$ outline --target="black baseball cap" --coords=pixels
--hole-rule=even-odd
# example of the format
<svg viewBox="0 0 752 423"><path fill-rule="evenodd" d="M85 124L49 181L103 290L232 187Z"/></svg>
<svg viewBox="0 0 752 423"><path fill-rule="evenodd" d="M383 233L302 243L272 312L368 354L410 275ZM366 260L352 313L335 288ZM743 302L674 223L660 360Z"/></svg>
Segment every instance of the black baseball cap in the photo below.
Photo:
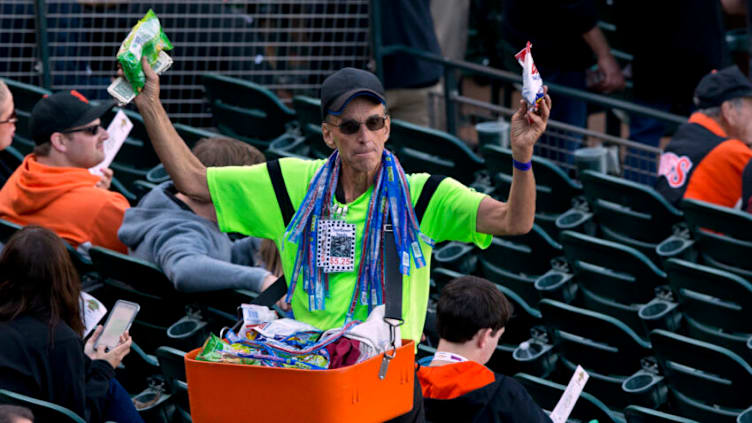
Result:
<svg viewBox="0 0 752 423"><path fill-rule="evenodd" d="M364 95L372 97L374 100L386 105L384 90L380 81L373 73L363 70L349 67L345 67L327 77L324 81L321 87L321 116L323 121L328 114L339 115L344 109L349 101L355 97Z"/></svg>
<svg viewBox="0 0 752 423"><path fill-rule="evenodd" d="M737 98L744 97L752 97L752 83L741 71L737 66L731 66L718 71L713 71L702 78L695 91L694 98L695 105L700 109L716 107L720 106L723 102Z"/></svg>
<svg viewBox="0 0 752 423"><path fill-rule="evenodd" d="M105 101L95 106L91 105L87 99L76 90L60 92L47 96L38 101L32 110L29 124L33 140L38 145L50 141L50 136L55 132L60 132L86 124L100 117L113 107L114 101Z"/></svg>

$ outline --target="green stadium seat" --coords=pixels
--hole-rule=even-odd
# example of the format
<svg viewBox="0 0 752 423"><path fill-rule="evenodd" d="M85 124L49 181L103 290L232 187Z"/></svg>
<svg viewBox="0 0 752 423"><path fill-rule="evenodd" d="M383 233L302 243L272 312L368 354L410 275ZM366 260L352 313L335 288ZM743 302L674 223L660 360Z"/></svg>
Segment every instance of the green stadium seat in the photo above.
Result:
<svg viewBox="0 0 752 423"><path fill-rule="evenodd" d="M620 178L588 170L581 175L584 193L602 233L604 238L636 248L656 262L658 258L655 251L656 246L666 238L673 234L674 225L682 221L682 212L669 204L663 197L650 187Z"/></svg>
<svg viewBox="0 0 752 423"><path fill-rule="evenodd" d="M624 381L642 368L641 360L651 355L651 344L622 322L610 316L544 298L539 304L544 324L552 334L554 346L560 355L559 359L570 376L579 363L591 376L585 388L587 392L598 393L600 399L607 403L612 409L620 409L630 404L631 397L620 388Z"/></svg>
<svg viewBox="0 0 752 423"><path fill-rule="evenodd" d="M534 309L540 297L534 285L536 279L550 269L552 259L562 255L562 246L551 238L540 226L534 225L532 230L526 234L517 236L494 237L490 246L480 252L480 267L486 278L513 291Z"/></svg>
<svg viewBox="0 0 752 423"><path fill-rule="evenodd" d="M16 231L20 230L23 226L0 218L0 244L5 244L11 237Z"/></svg>
<svg viewBox="0 0 752 423"><path fill-rule="evenodd" d="M32 151L36 145L32 139L31 134L29 121L31 115L30 111L25 111L18 109L16 111L17 118L16 129L12 145L15 148L24 156L32 152Z"/></svg>
<svg viewBox="0 0 752 423"><path fill-rule="evenodd" d="M687 199L682 201L681 206L684 211L685 218L703 262L708 265L726 270L742 276L748 280L752 280L752 263L749 259L752 255L752 215L744 212L696 200Z"/></svg>
<svg viewBox="0 0 752 423"><path fill-rule="evenodd" d="M172 400L176 408L173 418L176 423L186 423L191 421L186 379L186 374L184 358L185 352L166 346L161 346L154 352L159 362L159 366L162 373L169 385L172 393Z"/></svg>
<svg viewBox="0 0 752 423"><path fill-rule="evenodd" d="M752 308L752 284L734 273L673 258L666 262L665 267L672 290L687 323L687 330L691 337L709 342L732 350L752 364L752 351L745 345L752 335L752 322L749 318Z"/></svg>
<svg viewBox="0 0 752 423"><path fill-rule="evenodd" d="M572 231L563 231L560 235L560 240L564 248L564 253L576 276L576 280L582 291L582 301L585 307L617 318L639 333L643 333L643 325L638 315L640 306L649 302L654 298L656 288L667 284L666 274L638 250L615 242L600 239Z"/></svg>
<svg viewBox="0 0 752 423"><path fill-rule="evenodd" d="M5 78L0 78L4 82L5 82L13 95L14 105L17 111L24 111L30 113L36 103L46 95L51 95L52 91L39 87Z"/></svg>
<svg viewBox="0 0 752 423"><path fill-rule="evenodd" d="M478 171L484 169L484 160L474 153L470 149L463 141L445 132L417 125L396 119L392 119L389 141L386 145L396 153L403 167L407 173L416 173L423 172L448 176L468 185L474 182Z"/></svg>
<svg viewBox="0 0 752 423"><path fill-rule="evenodd" d="M214 132L178 123L174 123L174 127L183 140L189 148L193 148L200 139L221 136L221 134Z"/></svg>
<svg viewBox="0 0 752 423"><path fill-rule="evenodd" d="M716 345L658 329L650 332L650 340L661 370L669 387L672 398L673 407L678 414L704 422L734 423L741 412L752 404L750 393L752 386L752 367L738 355L727 349Z"/></svg>
<svg viewBox="0 0 752 423"><path fill-rule="evenodd" d="M272 141L265 153L267 161L288 157L303 159L308 159L309 148L305 137L296 135L291 133L287 133Z"/></svg>
<svg viewBox="0 0 752 423"><path fill-rule="evenodd" d="M285 106L274 93L260 85L245 80L217 74L204 74L202 80L218 129L223 133L245 141L256 140L255 146L262 145L265 149L270 141L286 132L288 123L294 120L295 116L294 111Z"/></svg>
<svg viewBox="0 0 752 423"><path fill-rule="evenodd" d="M663 412L640 406L631 405L625 408L624 413L627 423L698 423L700 422L683 417L670 414Z"/></svg>
<svg viewBox="0 0 752 423"><path fill-rule="evenodd" d="M23 162L24 156L21 152L11 145L0 151L0 160L9 170L14 170Z"/></svg>
<svg viewBox="0 0 752 423"><path fill-rule="evenodd" d="M295 96L293 99L293 104L302 135L306 138L306 143L310 149L310 156L314 158L326 158L334 151L325 144L321 130L321 123L320 100L311 97L303 96Z"/></svg>
<svg viewBox="0 0 752 423"><path fill-rule="evenodd" d="M40 422L73 423L87 423L84 419L69 409L53 403L17 393L4 389L0 389L0 404L11 404L25 407L31 410L34 416L34 422Z"/></svg>
<svg viewBox="0 0 752 423"><path fill-rule="evenodd" d="M525 388L538 405L545 410L553 410L564 392L566 386L545 379L522 373L513 375ZM585 391L575 404L569 419L576 419L581 422L591 422L594 420L600 423L623 423L623 420L596 397L586 392Z"/></svg>
<svg viewBox="0 0 752 423"><path fill-rule="evenodd" d="M582 187L578 182L571 179L558 165L544 158L533 156L532 160L536 183L536 222L543 227L550 234L557 234L555 222L559 215L571 208L573 198L582 195ZM486 166L490 172L492 181L499 195L505 199L511 185L513 169L512 164L512 153L510 149L494 145L484 145L479 149L485 161Z"/></svg>

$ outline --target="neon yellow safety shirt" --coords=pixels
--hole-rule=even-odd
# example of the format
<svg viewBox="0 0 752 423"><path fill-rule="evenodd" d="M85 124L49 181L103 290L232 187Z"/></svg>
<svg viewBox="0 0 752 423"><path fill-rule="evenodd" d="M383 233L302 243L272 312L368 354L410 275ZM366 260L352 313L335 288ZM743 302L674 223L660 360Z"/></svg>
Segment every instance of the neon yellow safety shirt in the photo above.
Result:
<svg viewBox="0 0 752 423"><path fill-rule="evenodd" d="M274 240L280 250L284 272L289 282L297 250L297 245L284 239L285 226L266 165L259 164L254 166L209 168L207 172L208 185L217 214L220 230ZM447 177L437 188L430 201L420 225L421 231L436 242L449 240L472 242L482 248L488 248L493 236L476 232L476 218L479 205L484 196L470 189L453 179ZM333 273L329 275L330 297L326 299L326 310L312 312L308 310L308 297L304 290L302 281L297 284L292 300L292 308L296 319L325 330L343 325L356 283L365 217L373 186L349 205L345 221L356 225L355 270L351 272ZM402 337L419 343L424 325L429 289L431 248L421 240L421 247L428 264L418 270L411 261L410 276L403 276L403 316ZM310 182L319 168L325 164L324 160L305 160L285 158L278 161L292 205L297 209L305 196ZM407 178L414 207L429 174L409 174ZM353 319L364 321L367 317L367 305L357 305Z"/></svg>

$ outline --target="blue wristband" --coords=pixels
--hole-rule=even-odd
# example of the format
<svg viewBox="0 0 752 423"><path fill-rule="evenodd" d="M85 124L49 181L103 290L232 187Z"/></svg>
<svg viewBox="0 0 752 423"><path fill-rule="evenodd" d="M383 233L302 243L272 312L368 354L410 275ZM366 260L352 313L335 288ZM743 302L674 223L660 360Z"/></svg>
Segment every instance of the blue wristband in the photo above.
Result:
<svg viewBox="0 0 752 423"><path fill-rule="evenodd" d="M532 165L532 161L524 162L520 162L516 160L512 160L513 164L514 168L515 168L522 171L527 171L531 169Z"/></svg>

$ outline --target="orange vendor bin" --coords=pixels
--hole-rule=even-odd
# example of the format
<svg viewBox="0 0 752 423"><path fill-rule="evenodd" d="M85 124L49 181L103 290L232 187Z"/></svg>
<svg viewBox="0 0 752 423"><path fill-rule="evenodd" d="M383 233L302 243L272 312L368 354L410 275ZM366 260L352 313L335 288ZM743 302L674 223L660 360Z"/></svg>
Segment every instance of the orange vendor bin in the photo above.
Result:
<svg viewBox="0 0 752 423"><path fill-rule="evenodd" d="M382 381L378 376L384 354L351 366L329 370L304 370L226 363L215 363L195 360L202 348L189 352L185 357L186 373L191 415L194 423L229 422L233 421L331 423L351 423L382 422L406 413L412 409L413 403L415 367L414 362L415 356L413 340L404 340L395 357L390 361L386 376Z"/></svg>

